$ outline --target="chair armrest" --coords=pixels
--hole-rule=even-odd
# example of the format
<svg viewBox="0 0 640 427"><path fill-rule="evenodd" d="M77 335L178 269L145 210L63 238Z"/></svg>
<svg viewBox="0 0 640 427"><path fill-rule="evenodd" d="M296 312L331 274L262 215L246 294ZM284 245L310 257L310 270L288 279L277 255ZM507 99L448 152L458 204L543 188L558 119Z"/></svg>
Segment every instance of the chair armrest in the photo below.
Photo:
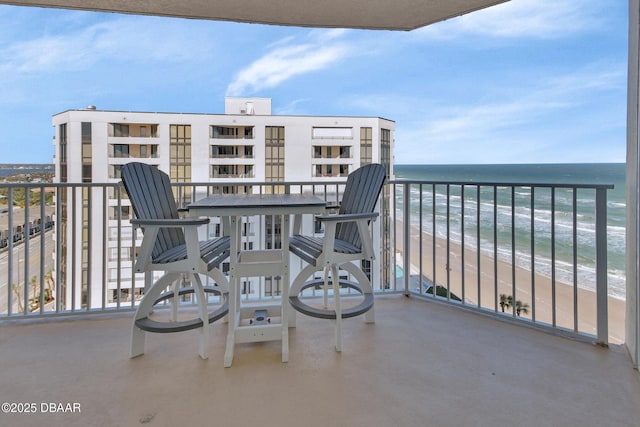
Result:
<svg viewBox="0 0 640 427"><path fill-rule="evenodd" d="M136 272L141 272L146 271L151 262L153 249L160 229L165 228L182 228L184 233L185 241L187 248L188 257L196 260L199 256L199 247L197 230L199 226L210 223L210 218L179 218L177 219L131 219L131 225L138 226L144 228L144 234L139 253L134 267Z"/></svg>
<svg viewBox="0 0 640 427"><path fill-rule="evenodd" d="M135 225L144 226L150 226L169 227L173 228L178 227L194 225L202 225L210 223L210 218L180 218L178 219L131 219L131 224Z"/></svg>
<svg viewBox="0 0 640 427"><path fill-rule="evenodd" d="M325 255L325 260L331 263L333 258L335 241L335 235L338 223L349 222L356 222L356 223L362 246L362 253L366 259L374 259L373 246L368 231L368 227L370 222L375 220L380 215L376 212L371 213L340 214L332 215L326 215L316 216L317 219L326 224L323 245L323 252Z"/></svg>
<svg viewBox="0 0 640 427"><path fill-rule="evenodd" d="M376 212L372 213L365 213L345 214L325 215L321 215L314 217L318 220L322 222L350 222L357 221L363 219L375 219L380 215Z"/></svg>

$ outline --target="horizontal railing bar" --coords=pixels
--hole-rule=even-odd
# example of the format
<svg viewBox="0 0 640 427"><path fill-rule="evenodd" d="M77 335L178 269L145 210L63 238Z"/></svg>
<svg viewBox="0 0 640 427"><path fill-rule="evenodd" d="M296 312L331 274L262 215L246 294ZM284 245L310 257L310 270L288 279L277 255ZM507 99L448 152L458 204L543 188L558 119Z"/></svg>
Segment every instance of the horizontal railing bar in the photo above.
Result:
<svg viewBox="0 0 640 427"><path fill-rule="evenodd" d="M570 183L545 183L541 182L537 183L521 182L513 182L469 181L457 181L435 180L416 180L396 179L388 181L389 183L402 184L423 184L434 185L469 186L494 187L502 188L505 187L524 187L557 188L599 189L614 189L614 184L606 184Z"/></svg>

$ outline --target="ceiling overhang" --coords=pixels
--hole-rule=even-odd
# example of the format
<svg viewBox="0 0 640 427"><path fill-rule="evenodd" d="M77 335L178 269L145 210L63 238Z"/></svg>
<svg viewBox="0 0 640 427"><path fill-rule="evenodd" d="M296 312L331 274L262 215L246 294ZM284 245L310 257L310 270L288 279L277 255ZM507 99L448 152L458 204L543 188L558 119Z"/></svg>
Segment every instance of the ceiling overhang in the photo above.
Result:
<svg viewBox="0 0 640 427"><path fill-rule="evenodd" d="M507 1L508 0L12 0L6 1L0 0L0 4L71 9L200 19L311 27L329 27L396 30L411 30Z"/></svg>

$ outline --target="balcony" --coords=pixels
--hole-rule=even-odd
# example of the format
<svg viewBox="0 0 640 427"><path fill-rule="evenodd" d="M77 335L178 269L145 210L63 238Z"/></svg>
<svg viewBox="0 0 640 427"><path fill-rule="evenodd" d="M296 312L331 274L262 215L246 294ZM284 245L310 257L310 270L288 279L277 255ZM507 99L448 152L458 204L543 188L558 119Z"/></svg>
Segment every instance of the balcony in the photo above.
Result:
<svg viewBox="0 0 640 427"><path fill-rule="evenodd" d="M587 186L490 183L482 184L390 181L380 204L382 213L373 230L379 249L375 325L366 325L360 318L345 321L343 354L333 351L331 323L301 316L290 335L290 363L281 364L279 343L245 344L238 346L232 369L222 368L226 325L214 323L208 361L198 359L195 333L148 335L145 356L135 359L127 358L132 313L145 277L129 275L131 258L114 260L114 254L135 253L136 239L120 206L126 205L120 184L47 184L57 192L51 201L36 191L45 184L1 184L11 207L21 188L43 196L25 200L25 215L18 220L12 208L5 216L9 227L54 211L52 229L24 235L22 241L8 242L0 256L0 327L3 331L0 358L6 367L0 377L12 389L2 392L4 402L35 402L40 413L42 403L80 403L81 413L3 414L11 425L128 425L154 423L161 425L217 423L223 425L287 425L302 418L309 425L511 425L516 418L519 425L636 426L640 417L640 379L622 345L620 301L607 297L606 267L593 273L597 289L586 298L577 278L569 283L520 274L522 267L503 259L489 262L473 248L496 250L473 221L464 223L462 251L453 238L456 221L475 215L476 195L493 206L498 225L507 223L540 201L534 198L520 202L510 194L554 194L557 200L565 192L593 191L595 251L606 251L606 185ZM292 183L252 184L254 191L270 192L278 185L290 192L313 192L335 203L344 183L335 181L324 183ZM417 212L419 229L429 231L439 223L422 224L420 218L444 218L447 234L436 239L415 231ZM177 193L191 197L220 190L218 184L183 184ZM514 303L502 312L499 294L507 294L528 304L528 313L517 313ZM242 295L249 300L273 299L261 283L256 293ZM560 304L563 290L569 291L570 307ZM89 260L84 273L70 274L81 268L80 256ZM435 283L444 293L426 293L428 286ZM573 259L579 268L582 258L578 252ZM56 299L45 302L48 288ZM116 268L116 276L107 274L107 268ZM540 275L544 267L534 262ZM20 308L33 305L33 312Z"/></svg>
<svg viewBox="0 0 640 427"><path fill-rule="evenodd" d="M81 413L1 414L4 424L15 426L48 425L53 426L124 425L295 425L301 421L310 426L338 425L359 426L426 426L508 425L531 426L579 425L584 427L635 426L640 418L640 381L622 347L606 348L565 339L421 300L394 295L377 297L375 325L366 325L360 318L344 322L345 347L341 355L333 351L331 323L299 316L297 328L290 331L290 362L281 364L279 342L237 345L233 368L225 369L222 365L226 325L217 322L213 325L208 361L197 356L197 336L191 333L148 335L145 356L128 359L128 343L132 314L124 313L98 317L81 316L53 321L3 324L0 354L4 367L0 379L11 388L2 390L2 401L21 402L47 403L80 403Z"/></svg>

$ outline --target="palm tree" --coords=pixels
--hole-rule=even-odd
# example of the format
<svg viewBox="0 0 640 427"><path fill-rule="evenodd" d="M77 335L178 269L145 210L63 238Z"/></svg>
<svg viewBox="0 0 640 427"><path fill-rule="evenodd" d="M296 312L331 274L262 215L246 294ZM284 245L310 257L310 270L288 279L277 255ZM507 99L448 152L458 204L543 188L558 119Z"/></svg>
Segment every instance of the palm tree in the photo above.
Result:
<svg viewBox="0 0 640 427"><path fill-rule="evenodd" d="M522 312L522 314L528 314L529 310L528 311L529 305L526 303L521 302L523 301L517 300L515 305L516 309L516 312L517 316L520 316Z"/></svg>
<svg viewBox="0 0 640 427"><path fill-rule="evenodd" d="M506 307L508 309L512 304L512 296L508 296L505 294L500 294L500 301L499 303L503 312L505 312Z"/></svg>

